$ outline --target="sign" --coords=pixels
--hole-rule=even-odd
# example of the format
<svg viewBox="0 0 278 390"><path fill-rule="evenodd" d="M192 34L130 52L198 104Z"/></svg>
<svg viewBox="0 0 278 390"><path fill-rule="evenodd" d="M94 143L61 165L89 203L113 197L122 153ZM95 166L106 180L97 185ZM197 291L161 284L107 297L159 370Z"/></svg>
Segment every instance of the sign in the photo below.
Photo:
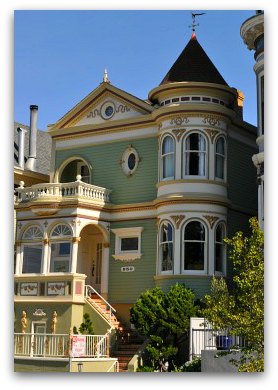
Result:
<svg viewBox="0 0 278 390"><path fill-rule="evenodd" d="M121 272L132 272L136 269L135 268L134 266L123 266L125 267L121 267Z"/></svg>
<svg viewBox="0 0 278 390"><path fill-rule="evenodd" d="M86 336L81 336L77 335L79 336L73 336L72 339L72 357L78 357L85 356L86 354Z"/></svg>

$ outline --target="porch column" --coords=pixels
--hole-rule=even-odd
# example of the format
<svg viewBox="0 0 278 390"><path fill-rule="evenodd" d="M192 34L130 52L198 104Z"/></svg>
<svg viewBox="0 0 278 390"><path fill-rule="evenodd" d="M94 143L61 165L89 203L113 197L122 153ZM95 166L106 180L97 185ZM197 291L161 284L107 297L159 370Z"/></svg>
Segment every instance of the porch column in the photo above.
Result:
<svg viewBox="0 0 278 390"><path fill-rule="evenodd" d="M43 247L44 245L43 254L43 261L42 270L42 274L47 274L48 270L48 263L49 245L49 241L46 237L43 241Z"/></svg>
<svg viewBox="0 0 278 390"><path fill-rule="evenodd" d="M108 295L108 286L109 266L109 243L103 243L103 252L102 265L101 276L102 274L101 281L101 295L106 299Z"/></svg>
<svg viewBox="0 0 278 390"><path fill-rule="evenodd" d="M19 275L21 270L21 244L22 243L18 242L16 244L16 258L15 271L15 275Z"/></svg>
<svg viewBox="0 0 278 390"><path fill-rule="evenodd" d="M71 263L71 273L76 273L77 269L77 265L78 249L78 244L80 240L80 237L73 237L72 242L72 246Z"/></svg>

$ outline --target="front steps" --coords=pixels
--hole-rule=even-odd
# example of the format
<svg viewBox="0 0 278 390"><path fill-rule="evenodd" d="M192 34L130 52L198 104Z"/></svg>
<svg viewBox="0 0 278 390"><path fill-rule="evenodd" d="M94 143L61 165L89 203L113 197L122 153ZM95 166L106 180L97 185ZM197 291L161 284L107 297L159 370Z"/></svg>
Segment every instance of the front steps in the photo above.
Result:
<svg viewBox="0 0 278 390"><path fill-rule="evenodd" d="M128 372L128 364L132 358L136 353L142 344L144 340L139 336L135 330L130 329L126 329L120 328L118 343L117 349L114 351L111 357L117 358L119 363L119 372Z"/></svg>
<svg viewBox="0 0 278 390"><path fill-rule="evenodd" d="M120 325L120 324L115 315L107 309L107 306L103 300L96 294L92 293L88 298L88 302L93 305L96 310L105 318L112 328L118 329Z"/></svg>

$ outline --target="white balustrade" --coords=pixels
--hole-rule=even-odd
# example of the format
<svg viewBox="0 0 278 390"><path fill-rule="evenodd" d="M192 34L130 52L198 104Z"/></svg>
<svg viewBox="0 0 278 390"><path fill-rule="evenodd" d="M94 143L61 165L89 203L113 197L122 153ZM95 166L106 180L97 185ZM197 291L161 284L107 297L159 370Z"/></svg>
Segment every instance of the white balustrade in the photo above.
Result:
<svg viewBox="0 0 278 390"><path fill-rule="evenodd" d="M36 184L31 187L23 188L25 187L21 186L16 189L18 193L17 201L20 202L29 201L43 198L56 197L66 198L67 197L83 197L83 198L95 200L103 202L109 202L109 195L111 191L105 188L86 183L79 181L74 182L66 183L50 183Z"/></svg>

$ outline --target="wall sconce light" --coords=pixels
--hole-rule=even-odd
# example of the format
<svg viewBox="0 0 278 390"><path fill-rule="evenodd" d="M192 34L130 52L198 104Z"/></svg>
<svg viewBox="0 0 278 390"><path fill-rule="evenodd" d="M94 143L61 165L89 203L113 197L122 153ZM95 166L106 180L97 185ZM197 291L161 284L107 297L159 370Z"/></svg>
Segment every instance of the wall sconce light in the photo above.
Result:
<svg viewBox="0 0 278 390"><path fill-rule="evenodd" d="M83 367L83 363L82 362L78 362L80 363L77 363L78 368L78 372L82 372Z"/></svg>

